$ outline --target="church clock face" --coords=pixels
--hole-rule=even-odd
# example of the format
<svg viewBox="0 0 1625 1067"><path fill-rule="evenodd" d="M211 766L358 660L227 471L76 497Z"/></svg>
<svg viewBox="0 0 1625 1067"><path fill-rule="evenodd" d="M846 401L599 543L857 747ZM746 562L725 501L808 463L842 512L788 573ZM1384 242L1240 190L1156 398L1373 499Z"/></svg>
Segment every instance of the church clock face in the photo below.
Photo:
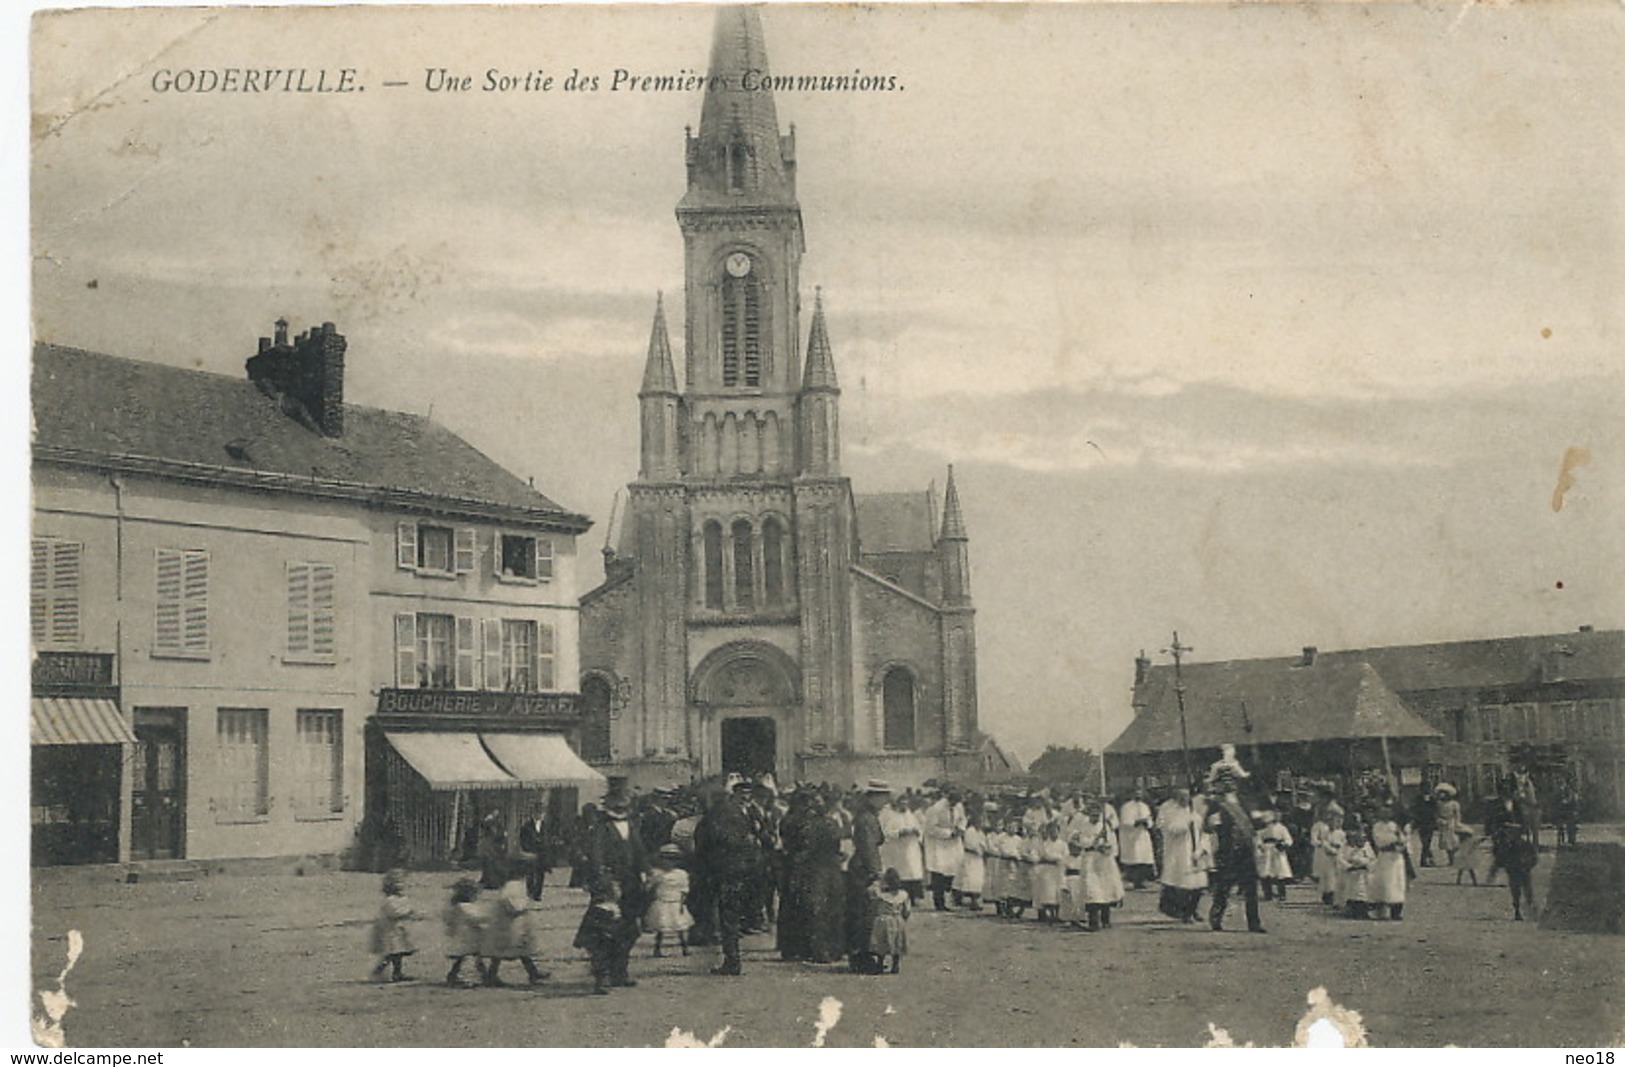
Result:
<svg viewBox="0 0 1625 1067"><path fill-rule="evenodd" d="M736 278L741 278L750 273L752 266L751 256L743 252L734 252L725 260L725 266L728 274Z"/></svg>

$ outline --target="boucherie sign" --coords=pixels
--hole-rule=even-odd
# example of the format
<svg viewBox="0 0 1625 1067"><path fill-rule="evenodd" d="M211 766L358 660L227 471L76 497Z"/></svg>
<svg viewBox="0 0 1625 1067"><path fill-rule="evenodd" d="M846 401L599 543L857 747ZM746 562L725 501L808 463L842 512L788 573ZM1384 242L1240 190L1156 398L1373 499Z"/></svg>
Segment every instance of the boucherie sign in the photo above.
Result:
<svg viewBox="0 0 1625 1067"><path fill-rule="evenodd" d="M494 691L469 691L434 689L381 689L377 712L466 716L542 717L572 714L574 709L571 702L559 694Z"/></svg>

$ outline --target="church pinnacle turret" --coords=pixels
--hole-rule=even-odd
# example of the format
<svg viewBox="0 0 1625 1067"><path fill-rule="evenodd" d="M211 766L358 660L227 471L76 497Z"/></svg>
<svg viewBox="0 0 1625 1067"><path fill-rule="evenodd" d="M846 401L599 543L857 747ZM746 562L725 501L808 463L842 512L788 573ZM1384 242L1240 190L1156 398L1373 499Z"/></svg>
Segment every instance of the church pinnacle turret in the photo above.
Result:
<svg viewBox="0 0 1625 1067"><path fill-rule="evenodd" d="M651 394L666 393L676 395L678 391L663 305L663 294L657 294L657 305L653 322L640 397L645 397Z"/></svg>
<svg viewBox="0 0 1625 1067"><path fill-rule="evenodd" d="M664 481L680 477L682 466L679 425L682 400L677 387L663 305L663 297L657 294L657 305L652 326L643 382L639 395L641 422L641 477L646 480Z"/></svg>
<svg viewBox="0 0 1625 1067"><path fill-rule="evenodd" d="M970 602L968 548L968 540L952 465L950 464L944 498L941 531L937 545L943 573L943 601L948 607L967 608Z"/></svg>
<svg viewBox="0 0 1625 1067"><path fill-rule="evenodd" d="M803 392L815 390L839 391L831 347L828 339L820 287L815 289L815 300L806 361L801 385Z"/></svg>
<svg viewBox="0 0 1625 1067"><path fill-rule="evenodd" d="M952 465L949 464L947 482L945 491L940 540L968 540L964 523Z"/></svg>

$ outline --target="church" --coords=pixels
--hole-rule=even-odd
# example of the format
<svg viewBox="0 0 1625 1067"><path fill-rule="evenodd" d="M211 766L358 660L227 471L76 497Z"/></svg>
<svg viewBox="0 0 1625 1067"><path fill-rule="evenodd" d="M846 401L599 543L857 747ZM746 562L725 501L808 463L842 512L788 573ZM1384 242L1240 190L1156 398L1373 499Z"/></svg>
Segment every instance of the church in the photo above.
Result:
<svg viewBox="0 0 1625 1067"><path fill-rule="evenodd" d="M969 779L979 768L974 620L965 525L951 467L940 506L931 491L856 493L841 467L838 376L821 297L815 294L803 356L800 266L804 245L794 133L781 134L771 91L741 89L765 80L768 64L759 15L753 7L727 6L718 13L699 127L685 134L687 188L675 211L685 247L684 362L678 377L663 306L657 299L640 392L641 463L605 554L605 581L581 596L581 751L601 772L640 788L669 786L729 772L846 786L877 776L897 787L943 778Z"/></svg>

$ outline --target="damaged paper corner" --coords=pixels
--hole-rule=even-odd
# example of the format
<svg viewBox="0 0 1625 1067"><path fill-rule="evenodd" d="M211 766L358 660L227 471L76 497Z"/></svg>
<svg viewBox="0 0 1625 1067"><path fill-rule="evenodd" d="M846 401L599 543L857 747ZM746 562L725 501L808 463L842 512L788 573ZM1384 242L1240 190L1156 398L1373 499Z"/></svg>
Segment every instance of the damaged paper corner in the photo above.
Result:
<svg viewBox="0 0 1625 1067"><path fill-rule="evenodd" d="M1360 1013L1332 1002L1325 987L1317 987L1307 994L1308 1010L1295 1027L1293 1045L1299 1048L1328 1048L1332 1047L1359 1048L1368 1047L1365 1028Z"/></svg>

